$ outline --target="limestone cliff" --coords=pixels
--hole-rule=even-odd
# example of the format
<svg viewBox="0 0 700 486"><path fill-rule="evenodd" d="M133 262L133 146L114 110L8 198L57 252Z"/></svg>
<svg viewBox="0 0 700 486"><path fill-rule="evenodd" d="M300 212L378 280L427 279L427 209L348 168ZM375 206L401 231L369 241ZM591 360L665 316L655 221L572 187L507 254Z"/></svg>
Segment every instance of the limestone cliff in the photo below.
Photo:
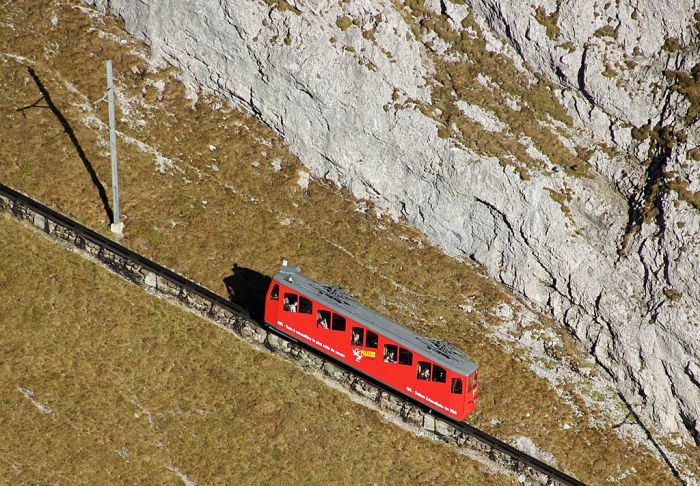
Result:
<svg viewBox="0 0 700 486"><path fill-rule="evenodd" d="M681 0L672 9L662 0L619 0L603 4L591 1L553 0L501 2L496 0L438 1L260 1L232 2L208 0L143 2L130 0L90 1L122 18L128 31L151 45L155 54L181 69L193 88L215 93L249 110L280 134L316 177L332 180L396 217L406 218L452 255L466 256L482 264L493 277L512 287L536 309L548 313L573 332L617 382L621 392L645 423L664 434L677 434L700 445L700 292L696 276L700 261L700 132L700 51L698 42L698 2Z"/></svg>

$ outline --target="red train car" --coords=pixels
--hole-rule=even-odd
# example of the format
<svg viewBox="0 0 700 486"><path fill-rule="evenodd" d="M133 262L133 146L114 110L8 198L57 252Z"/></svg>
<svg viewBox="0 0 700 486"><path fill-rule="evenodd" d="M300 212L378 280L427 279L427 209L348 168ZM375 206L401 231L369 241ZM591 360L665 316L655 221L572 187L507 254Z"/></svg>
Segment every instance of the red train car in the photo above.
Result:
<svg viewBox="0 0 700 486"><path fill-rule="evenodd" d="M477 406L478 366L448 343L423 337L360 304L334 287L316 282L303 275L299 267L289 265L284 261L278 274L274 276L266 295L265 321L295 339L309 343L324 353L374 378L390 388L417 400L450 417L463 421Z"/></svg>

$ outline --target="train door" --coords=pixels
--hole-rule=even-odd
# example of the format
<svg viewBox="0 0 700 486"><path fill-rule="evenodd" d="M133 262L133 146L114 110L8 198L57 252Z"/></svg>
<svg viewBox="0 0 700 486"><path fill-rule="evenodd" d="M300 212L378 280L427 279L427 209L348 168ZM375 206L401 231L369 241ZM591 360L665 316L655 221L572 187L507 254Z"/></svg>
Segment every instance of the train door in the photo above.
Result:
<svg viewBox="0 0 700 486"><path fill-rule="evenodd" d="M273 325L277 325L279 310L279 304L280 286L276 281L272 281L266 297L265 306L265 321Z"/></svg>
<svg viewBox="0 0 700 486"><path fill-rule="evenodd" d="M465 398L465 394L464 377L457 375L452 375L449 381L449 387L450 387L448 404L451 409L460 414L464 408Z"/></svg>

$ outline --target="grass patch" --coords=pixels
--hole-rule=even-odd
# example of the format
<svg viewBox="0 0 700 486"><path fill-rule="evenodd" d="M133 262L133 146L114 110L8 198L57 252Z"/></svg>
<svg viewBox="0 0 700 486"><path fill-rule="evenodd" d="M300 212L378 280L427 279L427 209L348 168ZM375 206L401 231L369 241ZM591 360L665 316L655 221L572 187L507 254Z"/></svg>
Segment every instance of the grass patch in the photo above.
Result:
<svg viewBox="0 0 700 486"><path fill-rule="evenodd" d="M348 30L353 24L352 20L350 17L346 16L340 16L342 17L338 17L336 21L336 25L340 30L344 32Z"/></svg>
<svg viewBox="0 0 700 486"><path fill-rule="evenodd" d="M536 9L536 13L535 17L538 22L546 28L547 35L550 39L554 40L560 35L560 30L557 24L559 15L559 5L557 5L557 9L551 15L547 15L545 11L544 6L540 6Z"/></svg>
<svg viewBox="0 0 700 486"><path fill-rule="evenodd" d="M300 15L301 11L297 8L288 3L286 0L263 0L268 6L277 8L280 12L291 12L296 15Z"/></svg>
<svg viewBox="0 0 700 486"><path fill-rule="evenodd" d="M608 37L613 39L617 39L617 30L610 25L606 25L601 27L594 32L594 36L600 38Z"/></svg>
<svg viewBox="0 0 700 486"><path fill-rule="evenodd" d="M683 47L679 39L675 37L666 37L664 43L662 47L665 51L672 53L680 51Z"/></svg>
<svg viewBox="0 0 700 486"><path fill-rule="evenodd" d="M676 70L667 70L663 72L665 76L675 90L684 95L691 104L685 117L685 121L689 125L695 122L700 114L700 62L691 69L690 73Z"/></svg>
<svg viewBox="0 0 700 486"><path fill-rule="evenodd" d="M110 477L125 483L175 484L178 478L168 468L173 466L200 484L222 483L234 477L239 484L301 483L330 484L433 482L452 485L456 478L496 485L509 479L488 474L478 464L452 450L386 423L380 416L277 357L254 350L229 333L177 307L156 298L53 243L5 215L0 215L0 330L3 335L0 350L7 366L0 367L0 417L13 425L0 428L0 462L15 465L4 472L4 480L26 484L40 482L99 483ZM50 414L41 413L19 390L30 389L37 401L53 410Z"/></svg>
<svg viewBox="0 0 700 486"><path fill-rule="evenodd" d="M602 76L609 78L616 77L617 73L607 62L605 69L601 72Z"/></svg>

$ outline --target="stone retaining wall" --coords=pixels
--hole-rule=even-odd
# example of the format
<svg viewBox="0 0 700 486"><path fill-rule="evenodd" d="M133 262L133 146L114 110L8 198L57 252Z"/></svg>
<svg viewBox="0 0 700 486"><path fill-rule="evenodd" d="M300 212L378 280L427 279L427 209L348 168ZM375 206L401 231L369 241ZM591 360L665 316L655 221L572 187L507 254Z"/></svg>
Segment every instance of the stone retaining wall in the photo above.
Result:
<svg viewBox="0 0 700 486"><path fill-rule="evenodd" d="M395 395L382 389L287 339L267 330L244 313L237 313L185 288L180 284L83 237L79 233L17 201L0 194L0 213L6 213L44 233L67 248L80 254L86 258L101 264L116 274L173 303L179 303L192 312L227 329L257 349L273 353L295 364L304 370L335 383L347 393L370 402L373 407L393 416L407 428L472 453L477 459L491 461L506 471L517 474L517 480L523 484L560 484L543 474L478 440L450 424Z"/></svg>

